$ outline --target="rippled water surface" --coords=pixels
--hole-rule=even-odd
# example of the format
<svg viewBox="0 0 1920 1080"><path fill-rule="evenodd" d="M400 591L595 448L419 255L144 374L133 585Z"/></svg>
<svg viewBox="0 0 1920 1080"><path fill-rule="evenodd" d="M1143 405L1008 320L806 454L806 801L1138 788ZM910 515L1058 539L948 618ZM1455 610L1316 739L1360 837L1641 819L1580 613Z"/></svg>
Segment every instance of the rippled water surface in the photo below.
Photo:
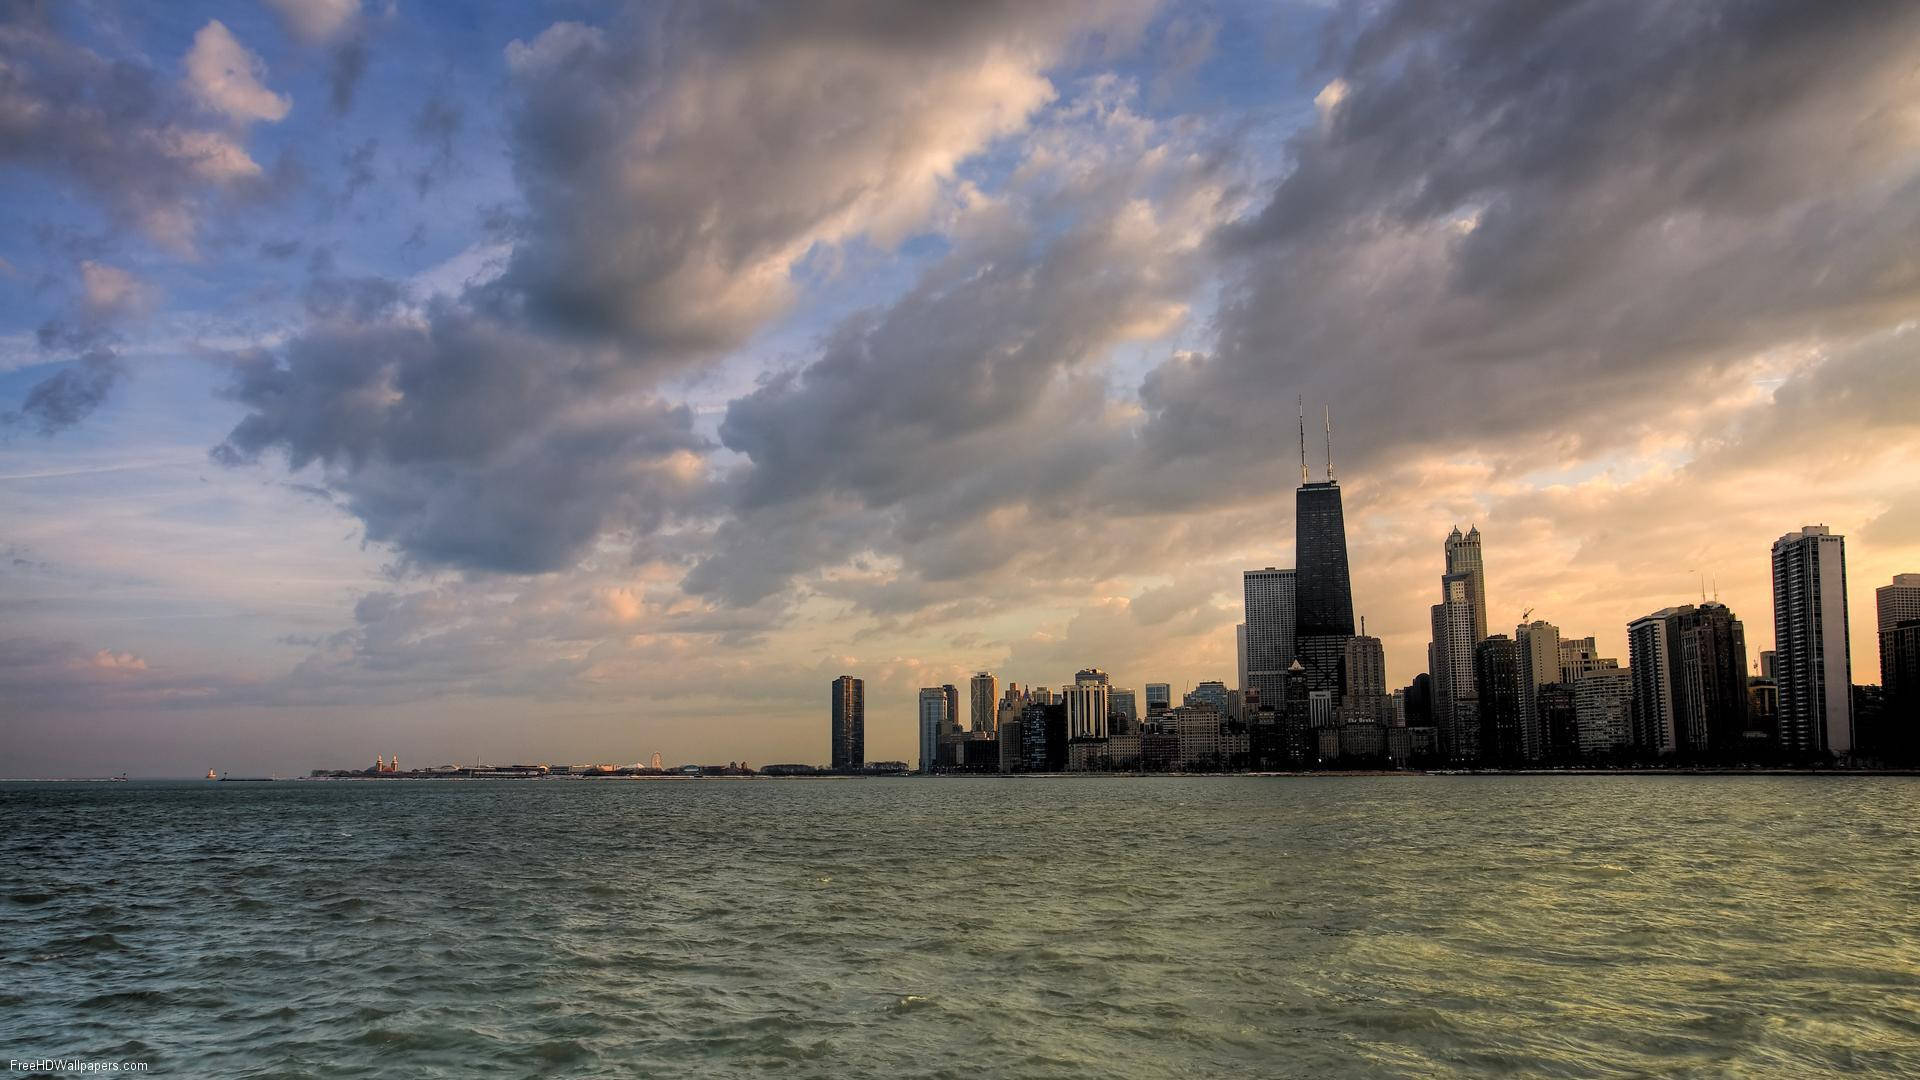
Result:
<svg viewBox="0 0 1920 1080"><path fill-rule="evenodd" d="M187 1075L1088 1076L1920 1076L1920 780L1902 778L1673 777L1319 778L210 783L0 786L0 1054L152 1062L154 1073Z"/></svg>

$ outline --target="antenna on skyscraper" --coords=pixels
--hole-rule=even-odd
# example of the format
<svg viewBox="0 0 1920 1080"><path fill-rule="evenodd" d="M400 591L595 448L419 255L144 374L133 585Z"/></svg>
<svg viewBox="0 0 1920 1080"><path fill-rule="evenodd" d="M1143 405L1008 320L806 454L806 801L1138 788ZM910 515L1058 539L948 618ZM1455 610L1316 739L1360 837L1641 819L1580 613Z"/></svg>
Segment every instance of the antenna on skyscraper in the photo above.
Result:
<svg viewBox="0 0 1920 1080"><path fill-rule="evenodd" d="M1304 438L1304 396L1300 395L1298 399L1299 417L1300 463L1301 482L1303 486L1308 482L1309 477Z"/></svg>
<svg viewBox="0 0 1920 1080"><path fill-rule="evenodd" d="M1325 417L1327 466L1327 481L1334 482L1334 471L1331 453L1331 429L1330 406L1326 406Z"/></svg>

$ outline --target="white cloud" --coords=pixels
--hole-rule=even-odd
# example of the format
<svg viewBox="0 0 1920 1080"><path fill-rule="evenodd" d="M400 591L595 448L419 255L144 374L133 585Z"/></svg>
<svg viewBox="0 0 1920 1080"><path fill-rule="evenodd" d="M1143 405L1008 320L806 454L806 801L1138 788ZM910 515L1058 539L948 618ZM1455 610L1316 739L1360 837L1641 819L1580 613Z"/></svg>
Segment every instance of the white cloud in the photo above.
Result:
<svg viewBox="0 0 1920 1080"><path fill-rule="evenodd" d="M273 92L262 83L267 67L258 56L245 48L219 20L210 20L195 36L193 46L185 58L188 90L207 107L240 122L262 120L274 123L285 117L291 106L290 98Z"/></svg>

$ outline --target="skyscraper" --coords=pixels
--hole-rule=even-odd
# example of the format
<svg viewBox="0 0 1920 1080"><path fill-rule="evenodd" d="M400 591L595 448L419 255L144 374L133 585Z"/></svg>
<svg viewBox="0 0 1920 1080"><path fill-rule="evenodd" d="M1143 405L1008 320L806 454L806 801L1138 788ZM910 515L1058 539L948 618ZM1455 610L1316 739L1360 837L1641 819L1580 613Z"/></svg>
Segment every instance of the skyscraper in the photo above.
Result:
<svg viewBox="0 0 1920 1080"><path fill-rule="evenodd" d="M1631 745L1631 708L1633 689L1631 669L1615 668L1592 670L1573 683L1575 717L1580 755L1590 759L1605 759Z"/></svg>
<svg viewBox="0 0 1920 1080"><path fill-rule="evenodd" d="M1477 686L1473 656L1474 639L1469 574L1449 573L1442 576L1442 602L1431 609L1432 631L1429 660L1433 683L1433 724L1439 729L1444 755L1456 761L1472 761L1479 756L1478 740L1480 728L1477 709Z"/></svg>
<svg viewBox="0 0 1920 1080"><path fill-rule="evenodd" d="M944 687L927 687L919 689L919 712L920 767L923 772L931 772L938 762L938 743L940 735L947 731L947 710L948 700Z"/></svg>
<svg viewBox="0 0 1920 1080"><path fill-rule="evenodd" d="M830 728L832 769L858 769L864 766L864 680L844 674L832 682Z"/></svg>
<svg viewBox="0 0 1920 1080"><path fill-rule="evenodd" d="M1920 618L1900 620L1883 635L1883 651L1887 657L1882 675L1887 725L1884 752L1898 761L1911 763L1920 759Z"/></svg>
<svg viewBox="0 0 1920 1080"><path fill-rule="evenodd" d="M1749 714L1744 627L1724 605L1710 601L1664 609L1630 623L1629 634L1637 740L1645 750L1664 754L1737 756L1743 752Z"/></svg>
<svg viewBox="0 0 1920 1080"><path fill-rule="evenodd" d="M1245 619L1245 672L1241 687L1259 689L1263 701L1279 701L1284 694L1285 676L1295 657L1295 608L1296 578L1294 570L1270 568L1242 572ZM1157 684L1148 684L1148 715L1153 715L1153 689Z"/></svg>
<svg viewBox="0 0 1920 1080"><path fill-rule="evenodd" d="M1488 636L1488 625L1481 536L1475 524L1464 537L1455 527L1448 537L1444 545L1446 573L1466 575L1467 602L1471 611L1473 642L1476 643Z"/></svg>
<svg viewBox="0 0 1920 1080"><path fill-rule="evenodd" d="M1535 620L1516 627L1514 636L1520 668L1520 719L1523 756L1529 761L1540 760L1547 755L1549 740L1540 695L1541 688L1558 682L1560 673L1560 640L1557 626L1543 620Z"/></svg>
<svg viewBox="0 0 1920 1080"><path fill-rule="evenodd" d="M1149 682L1144 685L1146 714L1149 719L1157 717L1171 708L1171 684Z"/></svg>
<svg viewBox="0 0 1920 1080"><path fill-rule="evenodd" d="M1108 738L1109 676L1098 668L1080 670L1076 675L1074 686L1065 690L1065 698L1069 738Z"/></svg>
<svg viewBox="0 0 1920 1080"><path fill-rule="evenodd" d="M1336 481L1303 484L1296 492L1295 653L1307 671L1310 688L1342 692L1340 668L1347 639L1355 634L1341 492Z"/></svg>
<svg viewBox="0 0 1920 1080"><path fill-rule="evenodd" d="M953 684L943 684L941 688L946 697L947 705L946 717L942 734L956 734L960 731L961 717L959 693L957 687Z"/></svg>
<svg viewBox="0 0 1920 1080"><path fill-rule="evenodd" d="M1244 622L1236 626L1237 681L1235 685L1236 689L1243 691L1247 688L1248 664L1247 639L1247 628Z"/></svg>
<svg viewBox="0 0 1920 1080"><path fill-rule="evenodd" d="M1124 718L1127 733L1137 731L1138 715L1136 692L1126 688L1111 688L1109 695L1109 715Z"/></svg>
<svg viewBox="0 0 1920 1080"><path fill-rule="evenodd" d="M1724 604L1707 600L1681 619L1678 628L1682 702L1686 736L1679 741L1683 752L1707 752L1722 758L1740 756L1745 750L1745 733L1750 725L1746 646L1743 625Z"/></svg>
<svg viewBox="0 0 1920 1080"><path fill-rule="evenodd" d="M1357 635L1348 639L1343 660L1347 689L1341 702L1346 723L1385 723L1391 720L1386 683L1383 645L1379 638L1369 635Z"/></svg>
<svg viewBox="0 0 1920 1080"><path fill-rule="evenodd" d="M1344 691L1343 663L1346 639L1354 635L1354 620L1341 491L1335 477L1332 459L1330 410L1326 415L1326 480L1311 482L1306 458L1303 405L1300 411L1300 450L1301 484L1296 490L1296 529L1294 599L1295 615L1294 654L1304 667L1311 690L1325 690L1336 697Z"/></svg>
<svg viewBox="0 0 1920 1080"><path fill-rule="evenodd" d="M1183 704L1188 707L1199 707L1212 709L1223 716L1227 715L1227 689L1224 683L1217 680L1210 680L1199 683L1183 696Z"/></svg>
<svg viewBox="0 0 1920 1080"><path fill-rule="evenodd" d="M1880 682L1890 702L1895 698L1897 677L1895 659L1892 649L1894 642L1893 630L1902 622L1920 619L1920 574L1896 574L1889 585L1879 587L1876 591L1876 612L1881 675Z"/></svg>
<svg viewBox="0 0 1920 1080"><path fill-rule="evenodd" d="M997 676L986 670L975 674L970 681L971 701L971 732L993 733L997 730L999 689Z"/></svg>
<svg viewBox="0 0 1920 1080"><path fill-rule="evenodd" d="M1666 608L1635 620L1628 626L1629 660L1632 682L1632 742L1643 752L1660 755L1672 754L1677 748L1674 684L1676 677L1672 657L1675 650L1670 638L1673 618L1681 609Z"/></svg>
<svg viewBox="0 0 1920 1080"><path fill-rule="evenodd" d="M1772 549L1779 740L1782 750L1796 756L1847 756L1854 748L1844 537L1831 534L1825 525L1811 525L1779 538Z"/></svg>
<svg viewBox="0 0 1920 1080"><path fill-rule="evenodd" d="M1473 652L1480 733L1478 758L1486 763L1505 766L1517 765L1524 760L1521 727L1521 671L1518 648L1514 640L1504 635L1495 635L1478 642Z"/></svg>

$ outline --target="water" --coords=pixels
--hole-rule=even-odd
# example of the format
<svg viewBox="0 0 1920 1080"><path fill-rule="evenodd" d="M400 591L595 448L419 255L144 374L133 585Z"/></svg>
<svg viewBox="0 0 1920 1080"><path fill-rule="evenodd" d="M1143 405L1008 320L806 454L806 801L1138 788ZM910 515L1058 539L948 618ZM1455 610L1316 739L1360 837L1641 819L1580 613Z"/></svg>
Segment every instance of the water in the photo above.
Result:
<svg viewBox="0 0 1920 1080"><path fill-rule="evenodd" d="M1320 778L211 783L0 786L0 1054L146 1062L159 1074L222 1076L495 1075L1045 1077L1284 1076L1914 1076L1920 1072L1920 780L1904 778L1680 777Z"/></svg>

